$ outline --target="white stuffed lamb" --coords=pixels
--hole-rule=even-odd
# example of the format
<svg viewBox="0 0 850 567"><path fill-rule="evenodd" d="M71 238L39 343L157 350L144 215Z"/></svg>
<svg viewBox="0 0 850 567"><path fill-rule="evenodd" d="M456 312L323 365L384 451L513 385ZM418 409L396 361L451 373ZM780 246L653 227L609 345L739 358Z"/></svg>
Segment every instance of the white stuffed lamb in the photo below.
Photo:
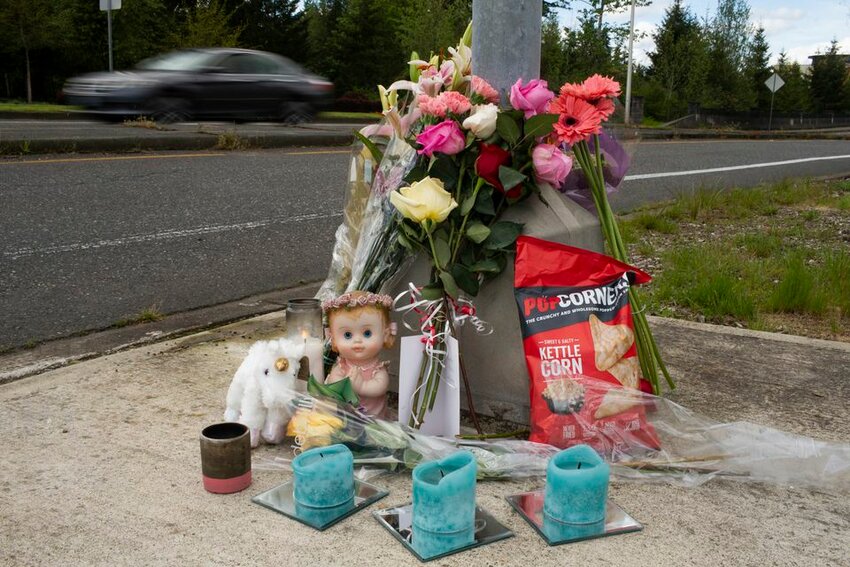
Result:
<svg viewBox="0 0 850 567"><path fill-rule="evenodd" d="M303 343L282 338L269 341L259 341L252 345L246 357L234 375L226 397L226 410L224 415L225 421L237 421L249 427L252 448L257 447L261 438L268 443L276 444L281 442L285 436L286 426L291 416L290 403L292 399L301 358L304 354Z"/></svg>

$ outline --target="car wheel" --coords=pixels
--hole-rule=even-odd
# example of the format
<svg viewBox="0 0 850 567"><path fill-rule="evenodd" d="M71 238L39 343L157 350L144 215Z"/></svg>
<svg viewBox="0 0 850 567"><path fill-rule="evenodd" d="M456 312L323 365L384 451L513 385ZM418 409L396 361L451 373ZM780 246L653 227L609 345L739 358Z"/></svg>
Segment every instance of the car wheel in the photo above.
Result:
<svg viewBox="0 0 850 567"><path fill-rule="evenodd" d="M158 97L152 101L151 105L152 113L152 117L157 123L168 124L186 121L191 117L189 102L183 99L174 97Z"/></svg>
<svg viewBox="0 0 850 567"><path fill-rule="evenodd" d="M315 111L310 103L290 101L284 102L281 106L281 114L280 118L283 123L293 125L311 121L315 118Z"/></svg>

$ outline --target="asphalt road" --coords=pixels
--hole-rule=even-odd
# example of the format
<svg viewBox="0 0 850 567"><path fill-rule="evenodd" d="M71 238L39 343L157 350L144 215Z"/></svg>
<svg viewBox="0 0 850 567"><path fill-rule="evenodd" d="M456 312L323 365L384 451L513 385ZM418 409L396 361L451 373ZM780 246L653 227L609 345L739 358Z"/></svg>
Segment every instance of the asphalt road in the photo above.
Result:
<svg viewBox="0 0 850 567"><path fill-rule="evenodd" d="M221 153L205 152L115 156L74 156L0 160L0 206L3 238L0 252L0 349L105 327L154 307L163 314L216 304L325 277L340 213L347 170L347 150L335 148ZM620 193L611 198L615 208L622 210L701 187L745 186L791 176L850 174L850 141L702 141L698 142L644 142L631 145L633 165ZM690 170L727 169L682 175Z"/></svg>

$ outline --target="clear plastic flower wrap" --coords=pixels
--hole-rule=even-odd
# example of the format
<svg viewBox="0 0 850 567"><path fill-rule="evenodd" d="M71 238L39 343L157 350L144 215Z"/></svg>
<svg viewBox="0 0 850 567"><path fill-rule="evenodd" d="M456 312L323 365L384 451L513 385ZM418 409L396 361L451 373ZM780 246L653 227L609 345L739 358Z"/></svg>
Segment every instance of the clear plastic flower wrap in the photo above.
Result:
<svg viewBox="0 0 850 567"><path fill-rule="evenodd" d="M615 479L644 482L665 482L682 486L697 486L715 477L807 487L836 492L850 492L850 445L820 441L747 422L721 423L691 411L667 399L643 392L615 387L605 381L588 378L583 380L586 400L590 405L595 397L602 397L625 408L642 407L653 435L647 436L645 431L600 427L598 422L584 423L581 441L594 447L611 465ZM280 456L254 455L254 468L260 470L287 470L294 454L312 447L342 442L352 450L361 477L373 476L377 470L409 470L421 461L441 458L458 450L469 450L476 456L480 479L513 479L545 475L549 458L560 450L554 446L521 440L486 440L480 441L429 436L402 424L365 415L353 406L327 398L291 391L293 415Z"/></svg>
<svg viewBox="0 0 850 567"><path fill-rule="evenodd" d="M392 278L401 271L410 255L397 241L398 224L393 220L394 210L387 196L401 185L404 178L416 163L417 155L415 149L399 136L385 118L381 124L368 128L363 135L384 152L378 165L371 151L362 142L355 142L350 159L348 186L342 224L338 227L328 275L315 297L326 301L346 291L359 290L378 292L392 284Z"/></svg>

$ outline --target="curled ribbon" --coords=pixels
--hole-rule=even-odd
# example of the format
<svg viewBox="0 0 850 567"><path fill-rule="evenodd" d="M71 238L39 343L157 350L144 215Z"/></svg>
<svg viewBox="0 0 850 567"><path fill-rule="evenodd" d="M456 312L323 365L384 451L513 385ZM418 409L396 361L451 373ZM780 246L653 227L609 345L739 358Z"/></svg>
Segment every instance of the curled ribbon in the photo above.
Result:
<svg viewBox="0 0 850 567"><path fill-rule="evenodd" d="M421 288L409 282L408 289L398 294L393 300L393 309L402 315L402 323L409 331L420 334L420 340L424 345L424 353L428 358L428 365L437 364L440 380L455 389L457 385L446 382L442 376L447 348L438 348L438 345L447 345L447 340L451 333L451 327L448 320L439 316L444 313L457 327L469 322L479 334L492 334L493 326L476 316L476 309L470 300L462 298L456 300L443 296L437 299L429 300L422 297ZM413 402L427 384L424 380L411 394L410 405L414 423L418 426L419 424ZM413 314L418 316L417 324L412 324L407 318Z"/></svg>

